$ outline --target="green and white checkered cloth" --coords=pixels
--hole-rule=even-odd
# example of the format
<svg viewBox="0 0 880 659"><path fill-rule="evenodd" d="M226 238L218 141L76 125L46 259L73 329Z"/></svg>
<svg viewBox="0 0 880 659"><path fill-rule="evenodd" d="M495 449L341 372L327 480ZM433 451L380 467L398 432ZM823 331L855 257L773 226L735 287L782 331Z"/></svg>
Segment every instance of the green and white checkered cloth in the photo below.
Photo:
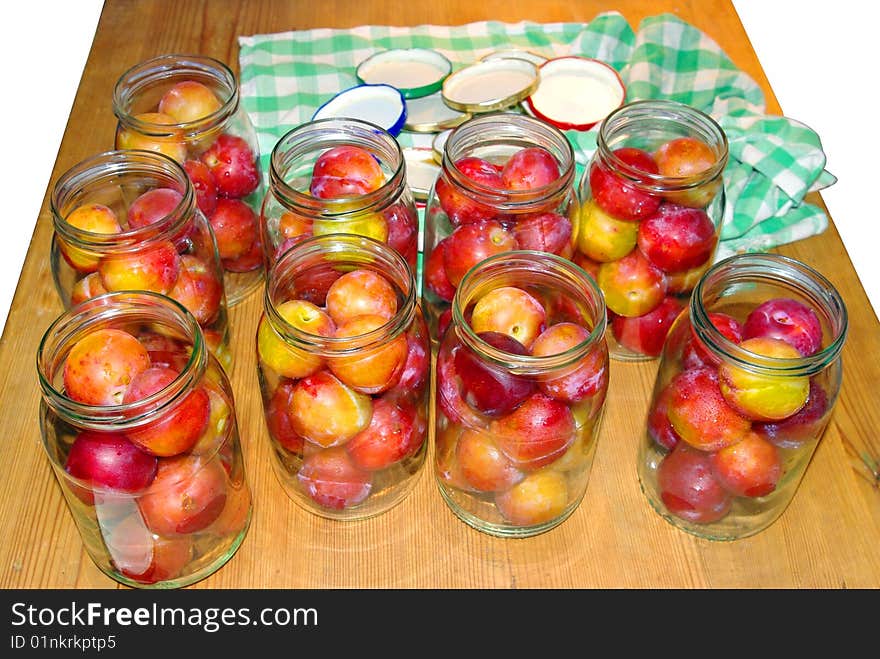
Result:
<svg viewBox="0 0 880 659"><path fill-rule="evenodd" d="M620 12L608 12L597 15L590 23L481 22L458 26L421 25L413 27L363 26L350 29L318 29L239 37L241 97L258 133L264 168L277 141L292 128L310 120L315 110L337 92L356 85L355 67L368 56L383 49L420 47L436 49L447 57L456 71L493 50L510 47L526 48L549 57L576 54L602 59L617 69L627 87L627 101L646 99L672 99L702 110L717 119L728 137L731 158L723 176L728 201L716 260L738 252L762 251L823 232L829 221L822 209L803 200L806 193L832 185L837 179L824 169L826 158L818 135L805 125L790 118L765 114L765 101L759 86L736 66L710 37L671 14L647 17L634 32ZM567 131L581 171L596 149L596 128L588 132ZM429 146L432 135L402 132L398 139L402 146Z"/></svg>

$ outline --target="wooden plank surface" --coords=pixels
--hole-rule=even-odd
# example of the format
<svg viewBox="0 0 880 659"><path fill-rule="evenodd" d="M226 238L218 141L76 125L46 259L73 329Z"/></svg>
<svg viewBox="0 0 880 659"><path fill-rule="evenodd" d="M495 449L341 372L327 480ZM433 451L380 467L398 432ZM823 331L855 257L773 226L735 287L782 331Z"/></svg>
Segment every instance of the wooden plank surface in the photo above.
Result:
<svg viewBox="0 0 880 659"><path fill-rule="evenodd" d="M824 234L778 249L824 272L841 293L849 309L850 333L844 352L844 382L835 414L792 503L775 525L753 537L726 544L701 540L676 530L654 513L639 490L634 460L657 363L614 363L605 417L587 494L576 512L556 529L531 539L498 539L476 532L455 518L442 501L428 468L407 500L381 517L355 523L332 522L306 513L284 495L270 468L270 450L261 410L252 342L262 299L255 294L231 311L235 363L231 373L249 479L255 498L255 519L241 549L224 568L191 588L769 588L877 588L880 582L880 491L854 471L844 440L866 444L880 425L875 389L880 380L878 322L833 224ZM555 2L536 0L333 1L211 0L107 0L50 181L85 157L112 148L115 123L110 100L114 83L126 68L152 56L178 51L216 56L238 71L237 36L318 27L348 27L364 24L459 24L481 20L590 21L599 11L619 10L634 28L647 15L670 11L709 34L764 89L770 113L782 112L731 3L723 0L639 0ZM0 512L0 588L119 587L89 560L40 445L38 418L39 393L34 363L41 334L61 310L51 279L48 255L51 233L47 191L0 346Z"/></svg>

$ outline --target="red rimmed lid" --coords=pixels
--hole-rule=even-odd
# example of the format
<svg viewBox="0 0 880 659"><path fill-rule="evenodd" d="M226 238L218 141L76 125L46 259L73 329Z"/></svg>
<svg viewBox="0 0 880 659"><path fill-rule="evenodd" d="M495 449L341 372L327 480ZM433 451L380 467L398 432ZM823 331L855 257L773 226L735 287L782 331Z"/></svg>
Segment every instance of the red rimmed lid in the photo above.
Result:
<svg viewBox="0 0 880 659"><path fill-rule="evenodd" d="M548 60L539 67L540 81L537 88L526 100L528 110L537 117L563 130L590 130L611 112L624 104L626 93L625 85L615 69L601 60L579 56L566 56Z"/></svg>

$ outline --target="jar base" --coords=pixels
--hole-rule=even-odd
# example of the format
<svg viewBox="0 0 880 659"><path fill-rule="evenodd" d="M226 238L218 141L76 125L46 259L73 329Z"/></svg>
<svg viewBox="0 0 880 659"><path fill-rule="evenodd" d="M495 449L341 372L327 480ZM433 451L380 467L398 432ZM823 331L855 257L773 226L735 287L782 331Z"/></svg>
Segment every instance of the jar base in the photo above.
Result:
<svg viewBox="0 0 880 659"><path fill-rule="evenodd" d="M160 581L153 583L145 583L127 577L117 572L108 566L103 566L95 562L102 572L115 581L125 586L142 590L173 590L183 588L196 583L210 576L222 568L236 553L247 535L252 519L252 510L241 530L227 548L211 563L194 572L178 578Z"/></svg>
<svg viewBox="0 0 880 659"><path fill-rule="evenodd" d="M443 499L455 516L472 528L487 535L503 538L524 538L536 536L547 532L558 526L568 518L580 504L580 499L571 502L561 514L543 523L527 526L516 526L508 524L490 522L464 510L443 486L438 483L438 488Z"/></svg>

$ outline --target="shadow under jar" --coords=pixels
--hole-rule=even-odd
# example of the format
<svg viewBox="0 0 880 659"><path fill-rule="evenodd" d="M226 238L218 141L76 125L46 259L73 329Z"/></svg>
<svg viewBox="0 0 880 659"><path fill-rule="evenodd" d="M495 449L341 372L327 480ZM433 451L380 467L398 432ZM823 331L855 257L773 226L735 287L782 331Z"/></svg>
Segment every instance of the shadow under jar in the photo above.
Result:
<svg viewBox="0 0 880 659"><path fill-rule="evenodd" d="M44 333L36 360L42 395L39 418L45 450L89 556L102 571L117 582L139 588L171 589L187 586L214 573L232 557L248 532L252 510L237 425L233 394L223 368L207 350L194 317L173 300L155 293L109 293L85 302L62 314Z"/></svg>
<svg viewBox="0 0 880 659"><path fill-rule="evenodd" d="M632 102L609 114L599 127L597 148L579 183L580 216L575 261L594 275L605 298L609 317L609 348L612 358L635 361L655 359L660 354L665 336L698 280L713 262L725 211L725 196L721 178L728 159L728 142L722 129L712 118L697 109L672 101L653 100Z"/></svg>
<svg viewBox="0 0 880 659"><path fill-rule="evenodd" d="M435 475L441 494L455 515L477 530L500 537L527 537L547 531L564 521L583 500L588 483L607 391L609 358L604 334L606 321L604 302L594 282L581 268L556 255L533 251L516 251L487 258L464 276L453 300L452 319L441 336L436 369L436 394Z"/></svg>
<svg viewBox="0 0 880 659"><path fill-rule="evenodd" d="M339 233L364 236L386 244L400 253L415 273L417 268L419 227L414 198L406 180L405 160L399 143L386 131L368 122L347 118L333 118L309 122L289 131L273 148L270 164L270 186L263 203L260 223L267 267L279 259L288 248L310 237Z"/></svg>
<svg viewBox="0 0 880 659"><path fill-rule="evenodd" d="M113 95L113 111L117 118L115 148L158 151L174 159L184 167L196 191L197 203L214 230L224 273L226 293L230 306L237 304L261 285L264 273L259 227L259 208L265 192L258 140L252 122L240 102L240 91L234 74L223 62L206 56L182 54L169 54L146 60L125 71L116 82Z"/></svg>
<svg viewBox="0 0 880 659"><path fill-rule="evenodd" d="M50 255L53 278L62 304L66 309L107 292L143 290L164 294L181 303L198 321L206 344L225 368L231 367L230 332L223 274L213 233L206 218L196 205L195 192L182 166L164 155L147 151L121 150L96 155L77 164L62 175L54 186L50 202L54 229Z"/></svg>
<svg viewBox="0 0 880 659"><path fill-rule="evenodd" d="M832 414L842 381L841 352L848 329L847 311L839 294L825 277L799 261L773 254L749 254L732 256L712 266L697 283L687 310L675 321L664 346L646 422L646 432L638 451L638 474L642 490L653 508L671 524L693 535L714 540L734 540L757 534L779 518L792 500Z"/></svg>
<svg viewBox="0 0 880 659"><path fill-rule="evenodd" d="M514 250L536 250L573 258L577 228L577 205L574 156L570 142L561 131L535 118L508 113L477 116L454 129L445 143L440 173L429 194L425 212L423 283L422 292L434 340L440 336L439 327L448 323L454 294L466 272L480 261L493 255Z"/></svg>
<svg viewBox="0 0 880 659"><path fill-rule="evenodd" d="M283 489L300 506L316 515L339 520L363 519L383 513L401 501L414 488L427 456L430 349L426 322L416 294L415 278L409 265L397 251L373 239L346 233L312 237L292 247L269 269L262 316L257 329L256 348L264 414L273 450L273 468Z"/></svg>

